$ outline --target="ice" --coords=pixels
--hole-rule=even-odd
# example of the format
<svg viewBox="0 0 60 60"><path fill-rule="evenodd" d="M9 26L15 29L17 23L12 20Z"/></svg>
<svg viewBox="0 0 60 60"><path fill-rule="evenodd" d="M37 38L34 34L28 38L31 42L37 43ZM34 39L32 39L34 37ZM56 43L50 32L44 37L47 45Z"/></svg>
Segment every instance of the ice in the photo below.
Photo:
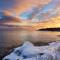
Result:
<svg viewBox="0 0 60 60"><path fill-rule="evenodd" d="M16 54L12 53L11 54L7 56L4 58L3 59L3 60L7 59L11 60L15 60L19 59L22 60L24 58L21 56L17 56Z"/></svg>
<svg viewBox="0 0 60 60"><path fill-rule="evenodd" d="M28 56L26 57L35 55L39 54L39 51L41 50L37 49L36 48L33 44L29 43L31 42L28 42L24 43L22 47L23 47L22 55L24 56Z"/></svg>
<svg viewBox="0 0 60 60"><path fill-rule="evenodd" d="M51 42L53 43L49 43L49 45L57 48L60 47L60 42Z"/></svg>
<svg viewBox="0 0 60 60"><path fill-rule="evenodd" d="M19 47L13 49L15 50L12 52L7 56L2 59L4 60L8 59L11 60L60 60L60 42L53 42L48 44L50 45L44 46L35 46L30 42L26 41L28 42L23 43L23 45Z"/></svg>
<svg viewBox="0 0 60 60"><path fill-rule="evenodd" d="M53 60L53 57L49 54L45 54L41 56L41 60Z"/></svg>
<svg viewBox="0 0 60 60"><path fill-rule="evenodd" d="M29 58L23 59L24 60L41 60L41 59L40 55L37 55L33 56Z"/></svg>

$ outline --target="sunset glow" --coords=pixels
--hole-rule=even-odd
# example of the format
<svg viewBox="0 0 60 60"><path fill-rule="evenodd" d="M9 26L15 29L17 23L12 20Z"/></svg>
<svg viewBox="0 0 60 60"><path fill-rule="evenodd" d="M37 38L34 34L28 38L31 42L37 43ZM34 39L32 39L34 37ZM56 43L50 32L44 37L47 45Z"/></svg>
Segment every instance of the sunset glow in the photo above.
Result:
<svg viewBox="0 0 60 60"><path fill-rule="evenodd" d="M60 12L60 1L59 0L55 1L57 0L42 0L44 1L40 0L42 1L38 0L36 1L32 0L28 1L30 0L21 0L23 1L19 0L17 0L13 1L15 0L7 1L6 2L1 0L1 1L0 5L3 7L0 8L0 12L4 12L2 13L4 14L1 13L0 15L3 15L5 15L1 17L1 16L0 17L1 20L2 18L1 22L2 20L3 22L3 18L9 18L7 17L11 18L8 16L15 17L16 17L16 20L14 21L20 20L18 22L14 22L6 20L8 21L6 23L4 19L4 21L3 24L8 25L12 25L25 26L31 26L37 29L44 28L48 28L53 27L51 28L56 27L60 27L60 16L59 18ZM8 4L10 1L11 5L13 6L10 6L10 4ZM15 2L13 4L11 2ZM13 18L12 19L13 21Z"/></svg>

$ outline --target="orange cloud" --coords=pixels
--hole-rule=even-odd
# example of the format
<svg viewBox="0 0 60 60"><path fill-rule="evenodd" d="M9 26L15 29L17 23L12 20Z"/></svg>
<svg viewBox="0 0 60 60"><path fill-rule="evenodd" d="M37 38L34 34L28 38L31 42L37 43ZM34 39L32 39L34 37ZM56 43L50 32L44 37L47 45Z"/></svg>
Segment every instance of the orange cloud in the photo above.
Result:
<svg viewBox="0 0 60 60"><path fill-rule="evenodd" d="M37 1L33 0L21 0L23 1L19 0L15 0L15 6L14 4L13 8L6 9L10 12L14 12L18 15L22 12L28 9L32 6L42 6L49 3L51 0L35 0Z"/></svg>

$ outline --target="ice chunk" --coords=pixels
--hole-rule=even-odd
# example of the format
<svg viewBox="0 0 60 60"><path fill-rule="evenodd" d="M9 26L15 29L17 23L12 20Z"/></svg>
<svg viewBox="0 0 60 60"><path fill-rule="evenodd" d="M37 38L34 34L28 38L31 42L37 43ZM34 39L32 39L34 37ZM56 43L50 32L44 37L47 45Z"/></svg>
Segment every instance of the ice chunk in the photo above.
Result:
<svg viewBox="0 0 60 60"><path fill-rule="evenodd" d="M36 48L32 43L28 42L27 42L23 44L22 49L23 47L22 55L28 57L28 56L32 56L40 53L38 52L41 50L37 49Z"/></svg>
<svg viewBox="0 0 60 60"><path fill-rule="evenodd" d="M25 42L22 46L15 49L14 52L15 53L18 55L21 55L23 51L27 50L27 47L29 50L32 46L33 48L33 44L29 42ZM24 53L25 53L25 52L24 51Z"/></svg>
<svg viewBox="0 0 60 60"><path fill-rule="evenodd" d="M11 60L19 60L17 59L21 60L24 58L21 56L17 56L16 54L12 53L11 54L7 56L4 58L2 59L4 60L8 60L6 59Z"/></svg>
<svg viewBox="0 0 60 60"><path fill-rule="evenodd" d="M40 55L37 55L33 56L29 58L23 59L24 60L41 60L41 56Z"/></svg>
<svg viewBox="0 0 60 60"><path fill-rule="evenodd" d="M22 59L25 60L37 60L36 57L31 57L33 58Z"/></svg>
<svg viewBox="0 0 60 60"><path fill-rule="evenodd" d="M58 59L60 58L56 56L60 55L56 53L60 53L60 42L52 42L51 44L50 42L48 49L45 49L44 52L45 53L52 55L54 60Z"/></svg>
<svg viewBox="0 0 60 60"><path fill-rule="evenodd" d="M53 57L52 56L48 54L45 54L41 56L41 60L53 60Z"/></svg>
<svg viewBox="0 0 60 60"><path fill-rule="evenodd" d="M60 46L60 42L53 42L48 44L50 45L48 46L54 46L52 47L59 48Z"/></svg>
<svg viewBox="0 0 60 60"><path fill-rule="evenodd" d="M60 60L60 42L55 42L48 44L50 45L44 46L35 46L30 42L25 42L23 45L17 48L15 48L13 52L10 52L12 53L7 56L3 58L3 60L7 59L12 60L19 60L17 59L22 60Z"/></svg>
<svg viewBox="0 0 60 60"><path fill-rule="evenodd" d="M55 60L56 58L56 60L60 60L60 50L56 52Z"/></svg>

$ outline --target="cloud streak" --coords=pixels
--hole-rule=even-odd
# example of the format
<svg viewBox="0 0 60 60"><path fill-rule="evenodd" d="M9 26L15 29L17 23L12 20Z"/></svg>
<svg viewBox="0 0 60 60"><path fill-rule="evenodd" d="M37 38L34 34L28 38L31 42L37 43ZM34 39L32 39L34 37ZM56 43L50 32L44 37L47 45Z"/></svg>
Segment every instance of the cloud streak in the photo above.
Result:
<svg viewBox="0 0 60 60"><path fill-rule="evenodd" d="M47 4L49 0L42 0L44 1L40 0L35 0L37 1L33 0L0 0L0 11L4 11L7 10L12 13L15 12L17 14L21 13L22 12L27 9L33 5L37 5L42 4L40 5L45 4Z"/></svg>

